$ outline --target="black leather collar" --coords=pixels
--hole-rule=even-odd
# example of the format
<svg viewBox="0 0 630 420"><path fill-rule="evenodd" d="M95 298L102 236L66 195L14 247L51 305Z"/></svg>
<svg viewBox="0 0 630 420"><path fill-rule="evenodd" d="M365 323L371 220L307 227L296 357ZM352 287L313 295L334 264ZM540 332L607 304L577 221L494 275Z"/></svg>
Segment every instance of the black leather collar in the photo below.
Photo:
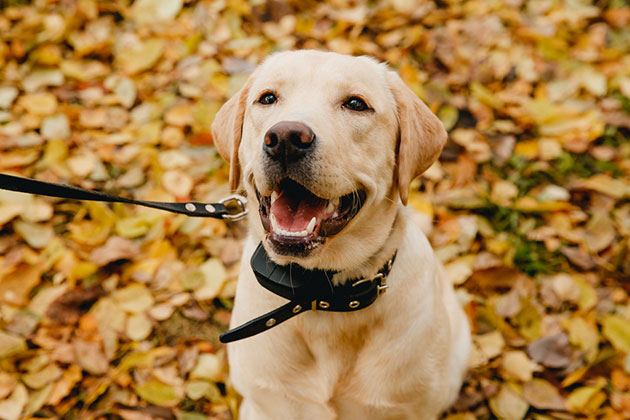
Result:
<svg viewBox="0 0 630 420"><path fill-rule="evenodd" d="M334 286L331 281L336 271L308 270L296 264L282 266L274 263L269 257L261 243L253 254L251 261L251 266L260 285L277 295L289 300L287 304L228 331L220 335L220 342L227 343L250 337L268 330L291 318L309 310L344 312L356 311L371 305L377 298L388 287L386 281L396 257L396 252L373 277L347 280L344 284Z"/></svg>

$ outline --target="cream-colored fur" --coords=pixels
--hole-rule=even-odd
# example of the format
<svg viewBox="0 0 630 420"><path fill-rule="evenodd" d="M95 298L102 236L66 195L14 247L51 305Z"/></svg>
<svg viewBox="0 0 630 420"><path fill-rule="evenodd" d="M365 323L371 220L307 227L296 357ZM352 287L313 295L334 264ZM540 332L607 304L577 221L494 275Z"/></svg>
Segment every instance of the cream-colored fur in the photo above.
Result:
<svg viewBox="0 0 630 420"><path fill-rule="evenodd" d="M274 54L258 67L241 90L221 108L212 127L216 145L220 153L231 162L231 186L244 188L250 200L250 232L246 241L231 324L233 328L287 302L259 286L248 263L255 248L261 239L272 259L281 265L293 261L305 267L338 270L333 282L374 274L397 249L397 258L388 280L389 289L370 307L351 313L307 312L264 333L228 345L231 381L243 397L241 419L314 419L430 419L436 417L457 398L470 350L470 334L467 320L427 240L405 207L408 184L437 158L447 136L440 122L392 70L370 58L313 51L299 51ZM297 180L322 198L336 198L362 187L368 194L361 212L340 232L304 258L279 255L268 246L258 212L255 189L268 196L273 187L266 178L262 144L265 132L279 121L299 121L309 126L317 135L317 152L311 161L313 177ZM341 107L345 99L353 95L362 97L375 112L357 113ZM261 106L256 99L269 89L277 93L279 101L272 106Z"/></svg>

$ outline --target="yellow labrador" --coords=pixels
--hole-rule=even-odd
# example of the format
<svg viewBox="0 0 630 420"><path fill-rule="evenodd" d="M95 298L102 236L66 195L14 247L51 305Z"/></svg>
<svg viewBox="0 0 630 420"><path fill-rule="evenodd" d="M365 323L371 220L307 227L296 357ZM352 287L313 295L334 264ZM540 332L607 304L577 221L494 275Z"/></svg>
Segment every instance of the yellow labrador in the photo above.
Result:
<svg viewBox="0 0 630 420"><path fill-rule="evenodd" d="M308 269L335 270L333 284L343 284L346 280L373 276L395 252L397 256L387 280L388 288L371 306L349 313L309 311L265 332L228 345L231 380L244 399L240 410L242 419L434 419L456 399L467 364L470 347L469 325L452 289L423 232L417 226L405 207L410 181L428 168L438 158L447 136L440 121L388 66L367 57L353 57L334 53L306 50L274 54L255 70L242 89L221 108L212 127L217 150L231 163L230 176L233 189L244 188L250 200L250 222L231 323L236 327L287 302L259 285L248 262L261 240L271 260L280 265L292 263Z"/></svg>

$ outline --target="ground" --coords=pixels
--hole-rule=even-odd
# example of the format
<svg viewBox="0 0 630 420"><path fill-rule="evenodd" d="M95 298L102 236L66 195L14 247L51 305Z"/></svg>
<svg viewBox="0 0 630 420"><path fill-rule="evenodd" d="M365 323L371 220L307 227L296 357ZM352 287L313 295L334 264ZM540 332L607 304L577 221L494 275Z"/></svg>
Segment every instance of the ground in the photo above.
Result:
<svg viewBox="0 0 630 420"><path fill-rule="evenodd" d="M296 48L320 48L354 54L368 54L390 63L441 119L449 132L449 141L439 161L414 184L410 202L456 287L469 317L474 335L473 365L459 399L447 418L630 418L630 259L628 255L630 224L630 141L630 8L623 0L351 1L326 1L58 0L14 1L0 1L0 171L146 199L213 201L227 193L226 168L214 149L208 127L221 104L242 84L253 67L272 51ZM32 417L234 419L239 398L226 381L225 351L216 338L229 320L244 225L207 219L196 219L132 206L85 203L0 192L0 419Z"/></svg>

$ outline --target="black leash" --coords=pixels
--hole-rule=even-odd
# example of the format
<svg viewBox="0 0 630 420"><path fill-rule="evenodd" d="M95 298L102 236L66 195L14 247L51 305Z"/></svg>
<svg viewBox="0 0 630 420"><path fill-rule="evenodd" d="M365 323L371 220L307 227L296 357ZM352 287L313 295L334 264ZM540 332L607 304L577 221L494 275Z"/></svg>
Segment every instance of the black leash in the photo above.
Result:
<svg viewBox="0 0 630 420"><path fill-rule="evenodd" d="M122 203L133 204L196 217L206 217L229 220L239 220L245 217L247 213L246 205L247 201L245 197L238 195L232 195L216 203L187 202L183 203L147 201L109 195L101 192L82 189L77 187L61 184L47 182L4 174L0 174L0 189L67 199Z"/></svg>
<svg viewBox="0 0 630 420"><path fill-rule="evenodd" d="M288 300L287 304L220 335L220 342L228 343L256 335L308 310L343 312L357 311L371 305L387 287L386 279L391 270L396 254L386 262L374 277L350 280L340 285L333 286L331 281L336 271L308 270L296 264L279 265L271 261L261 242L251 258L251 265L258 282L266 289ZM247 213L245 196L232 195L216 203L185 202L181 203L147 201L115 196L67 185L47 182L4 174L0 174L0 189L67 199L124 203L138 205L196 217L208 217L227 220L239 220L245 217Z"/></svg>

